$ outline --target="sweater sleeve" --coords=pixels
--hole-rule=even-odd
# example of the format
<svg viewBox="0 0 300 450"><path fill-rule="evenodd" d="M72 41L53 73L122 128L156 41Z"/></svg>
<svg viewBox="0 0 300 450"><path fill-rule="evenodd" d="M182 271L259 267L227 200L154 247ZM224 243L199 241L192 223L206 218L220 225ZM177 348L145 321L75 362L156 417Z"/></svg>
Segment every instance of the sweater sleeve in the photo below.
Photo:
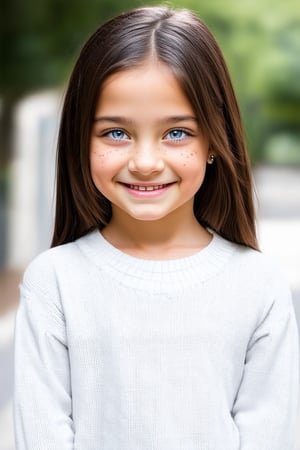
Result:
<svg viewBox="0 0 300 450"><path fill-rule="evenodd" d="M236 424L239 429L241 442L239 450L294 450L298 400L298 335L296 321L292 302L289 291L283 286L278 286L276 290L277 297L267 309L261 321L252 336L248 346L245 362L243 376L233 410L233 416Z"/></svg>
<svg viewBox="0 0 300 450"><path fill-rule="evenodd" d="M14 414L16 450L73 450L73 429L69 361L64 318L59 304L52 299L39 289L24 283L21 287L20 305L17 312L15 332L15 365Z"/></svg>

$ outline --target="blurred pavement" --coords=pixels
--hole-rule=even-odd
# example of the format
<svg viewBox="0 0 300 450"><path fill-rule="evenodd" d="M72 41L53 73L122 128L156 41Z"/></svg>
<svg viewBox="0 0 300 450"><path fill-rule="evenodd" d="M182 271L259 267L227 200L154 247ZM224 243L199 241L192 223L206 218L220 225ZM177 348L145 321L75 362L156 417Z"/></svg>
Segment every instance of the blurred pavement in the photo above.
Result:
<svg viewBox="0 0 300 450"><path fill-rule="evenodd" d="M281 267L285 271L291 285L298 323L300 326L300 169L277 167L258 167L254 173L259 202L258 208L259 216L258 230L261 249L278 261ZM18 301L18 286L21 274L17 272L0 272L0 450L14 450L13 437L12 407L11 400L12 395L13 349L13 333L15 309ZM300 415L299 418L299 432L297 450L300 450Z"/></svg>

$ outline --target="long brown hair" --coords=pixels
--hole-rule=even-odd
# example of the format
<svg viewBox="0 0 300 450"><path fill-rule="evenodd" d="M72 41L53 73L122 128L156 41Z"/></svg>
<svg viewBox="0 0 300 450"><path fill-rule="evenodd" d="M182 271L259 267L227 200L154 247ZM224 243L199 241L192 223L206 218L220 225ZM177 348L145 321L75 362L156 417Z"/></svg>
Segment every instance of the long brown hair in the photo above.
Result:
<svg viewBox="0 0 300 450"><path fill-rule="evenodd" d="M103 82L111 74L140 65L151 55L167 65L173 72L190 102L199 121L199 125L209 139L211 153L215 155L215 164L208 165L204 181L195 196L194 211L199 223L210 228L229 240L257 249L251 173L238 106L224 58L217 43L205 24L189 10L174 10L164 7L149 7L136 9L120 15L105 23L92 35L83 48L71 76L64 103L59 134L57 161L56 213L52 246L70 242L97 228L102 229L111 219L111 204L96 188L91 178L89 162L89 145L96 104Z"/></svg>

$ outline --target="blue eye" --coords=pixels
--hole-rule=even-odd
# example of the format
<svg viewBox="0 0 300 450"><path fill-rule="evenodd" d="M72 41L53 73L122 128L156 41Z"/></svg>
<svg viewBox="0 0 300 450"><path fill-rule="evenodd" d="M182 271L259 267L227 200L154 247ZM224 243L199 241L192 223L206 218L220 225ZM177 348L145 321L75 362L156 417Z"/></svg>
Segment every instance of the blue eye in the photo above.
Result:
<svg viewBox="0 0 300 450"><path fill-rule="evenodd" d="M169 140L176 141L180 141L186 138L188 134L184 130L180 129L173 129L167 133L166 138Z"/></svg>
<svg viewBox="0 0 300 450"><path fill-rule="evenodd" d="M120 129L114 129L116 130L112 130L107 133L107 136L113 140L115 140L119 141L128 139L128 135L123 131Z"/></svg>

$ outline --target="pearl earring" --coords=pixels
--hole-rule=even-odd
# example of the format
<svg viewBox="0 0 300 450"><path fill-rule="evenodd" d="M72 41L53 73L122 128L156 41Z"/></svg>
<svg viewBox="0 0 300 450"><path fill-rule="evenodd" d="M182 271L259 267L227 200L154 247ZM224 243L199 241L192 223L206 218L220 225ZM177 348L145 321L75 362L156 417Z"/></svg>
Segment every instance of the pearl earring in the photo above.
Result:
<svg viewBox="0 0 300 450"><path fill-rule="evenodd" d="M210 164L213 164L215 160L215 156L214 154L210 154L207 161L209 165Z"/></svg>

